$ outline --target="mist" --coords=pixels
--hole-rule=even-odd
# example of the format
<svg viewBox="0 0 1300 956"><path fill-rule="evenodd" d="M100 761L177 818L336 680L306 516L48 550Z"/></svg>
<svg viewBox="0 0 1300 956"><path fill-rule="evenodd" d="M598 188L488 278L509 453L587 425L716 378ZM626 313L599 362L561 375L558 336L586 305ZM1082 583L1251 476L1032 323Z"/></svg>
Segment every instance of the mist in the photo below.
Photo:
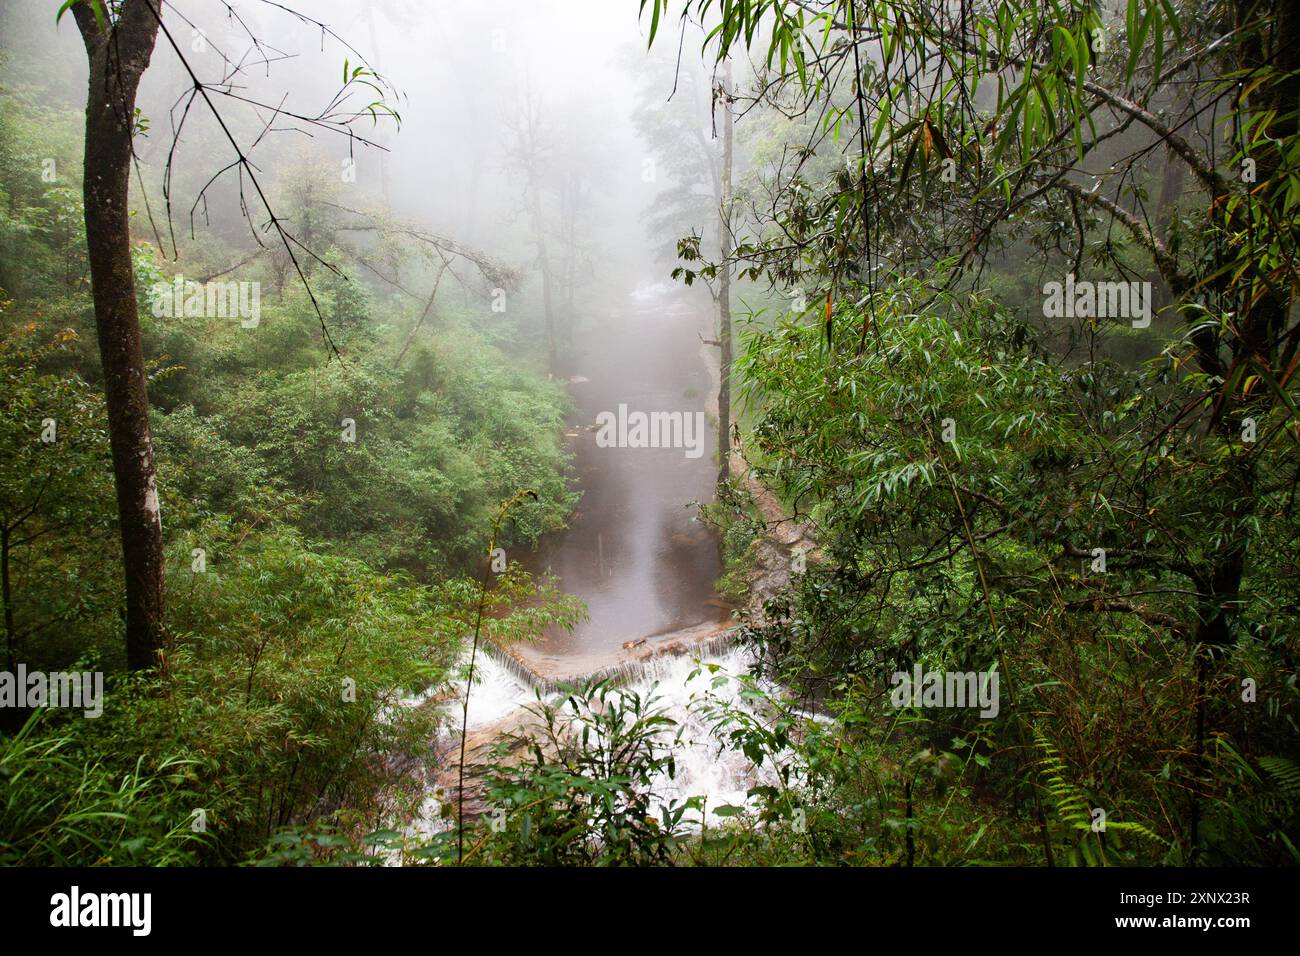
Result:
<svg viewBox="0 0 1300 956"><path fill-rule="evenodd" d="M1284 867L1298 858L1295 540L1300 539L1300 8L1291 0L1070 0L367 0L7 0L0 11L0 874L12 865L171 867L484 866L872 866L890 872L920 921L937 905L903 880L915 866ZM981 912L1033 900L981 879ZM1045 881L1045 902L1075 899Z"/></svg>

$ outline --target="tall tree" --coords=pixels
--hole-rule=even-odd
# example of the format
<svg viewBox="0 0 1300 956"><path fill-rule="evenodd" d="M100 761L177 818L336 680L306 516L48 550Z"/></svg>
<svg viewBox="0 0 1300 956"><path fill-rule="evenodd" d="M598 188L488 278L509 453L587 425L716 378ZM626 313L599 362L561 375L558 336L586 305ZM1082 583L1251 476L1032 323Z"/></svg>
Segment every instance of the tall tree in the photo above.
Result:
<svg viewBox="0 0 1300 956"><path fill-rule="evenodd" d="M149 63L160 27L158 0L124 0L116 5L79 0L70 6L85 45L89 67L85 133L83 189L87 243L99 350L102 364L126 584L126 647L129 667L137 669L152 667L163 644L164 578L162 530L149 416L149 406L130 241L128 196L139 82Z"/></svg>
<svg viewBox="0 0 1300 956"><path fill-rule="evenodd" d="M677 265L683 226L698 230L702 239L710 237L721 201L719 159L716 138L710 138L708 116L713 86L708 73L689 61L650 57L636 75L639 82L639 101L633 115L633 123L652 154L657 178L665 181L643 215L658 259ZM716 297L717 289L706 275L711 296Z"/></svg>
<svg viewBox="0 0 1300 956"><path fill-rule="evenodd" d="M526 95L521 102L517 114L508 125L513 140L509 152L509 163L523 178L523 198L532 226L538 266L542 282L544 321L549 373L553 375L559 374L554 310L553 279L542 198L551 146L546 140L543 127L541 102L534 97Z"/></svg>
<svg viewBox="0 0 1300 956"><path fill-rule="evenodd" d="M732 93L732 79L730 59L723 59L722 74L717 93L717 100L722 106L722 152L719 215L720 263L718 306L719 325L718 338L720 353L720 380L718 402L718 432L719 484L729 480L730 440L731 422L730 393L732 358L732 334L730 304L731 257L733 250L732 221L733 134Z"/></svg>
<svg viewBox="0 0 1300 956"><path fill-rule="evenodd" d="M1129 525L1117 520L1104 532L1132 546L1130 569L1151 575L1170 603L1182 601L1176 628L1197 663L1191 714L1196 739L1185 785L1192 801L1184 844L1191 860L1197 854L1207 746L1214 738L1206 703L1223 674L1219 655L1252 626L1243 575L1273 544L1259 529L1269 513L1260 496L1288 479L1270 471L1266 457L1292 438L1300 336L1294 313L1300 286L1297 204L1300 7L1276 0L1131 0L1122 10L1084 0L1058 4L934 4L927 0L824 0L794 4L762 0L691 0L682 15L720 18L718 58L765 43L768 67L758 96L789 111L819 117L814 136L772 188L775 198L758 242L736 244L737 267L781 282L811 277L827 297L826 345L832 346L833 306L861 309L856 356L866 354L882 295L906 276L930 272L940 287L979 290L991 255L1028 228L1045 251L1073 232L1069 254L1043 260L1062 276L1102 267L1107 278L1129 276L1134 254L1146 255L1170 291L1169 323L1146 334L1152 346L1163 336L1177 384L1193 395L1161 406L1131 463L1120 466L1110 452L1100 460L1108 508L1085 533L1095 537L1112 513L1133 515ZM1195 231L1172 243L1149 220L1144 184L1150 155L1161 148L1176 158L1205 213ZM1164 466L1142 456L1173 439L1181 440L1201 471L1195 508L1152 507L1149 478ZM1105 607L1154 621L1118 584L1113 571L1079 585L1093 594L1066 606ZM836 153L847 167L810 189L811 161ZM1149 303L1108 316L1139 330L1151 324ZM1057 561L1080 557L1079 545L1064 540ZM1133 505L1120 508L1113 487L1132 489ZM669 3L657 0L651 24L663 22ZM997 487L981 503L1008 508ZM1163 96L1184 107L1181 116L1157 105ZM973 536L965 530L973 561L981 567ZM1133 470L1115 481L1106 468Z"/></svg>
<svg viewBox="0 0 1300 956"><path fill-rule="evenodd" d="M391 89L384 78L369 68L360 54L323 23L280 4L272 6L344 46L360 65L345 61L342 87L326 108L315 115L299 114L234 92L235 81L248 64L270 65L264 45L238 20L254 52L235 61L216 50L226 72L218 81L203 82L163 22L161 0L67 0L59 14L71 10L84 42L89 66L84 152L84 211L97 333L103 373L126 584L126 640L128 665L135 670L155 665L164 639L164 573L161 519L149 419L149 406L130 241L129 186L137 121L136 94L161 32L192 85L178 123L173 124L173 143L163 180L169 184L174 148L193 103L202 101L237 157L201 188L194 209L204 206L207 191L226 173L237 169L240 179L240 208L259 244L261 233L269 231L278 238L321 323L322 335L331 354L338 354L303 266L301 251L336 275L339 270L310 250L310 238L292 235L270 206L249 155L263 137L243 148L213 102L213 96L228 96L256 110L272 110L286 122L284 129L322 128L348 136L350 144L375 145L350 129L355 119L401 118L380 98L348 111L335 108L358 86L382 96ZM259 230L252 220L254 206L243 190L249 185L267 218ZM171 208L169 186L164 185L169 221Z"/></svg>

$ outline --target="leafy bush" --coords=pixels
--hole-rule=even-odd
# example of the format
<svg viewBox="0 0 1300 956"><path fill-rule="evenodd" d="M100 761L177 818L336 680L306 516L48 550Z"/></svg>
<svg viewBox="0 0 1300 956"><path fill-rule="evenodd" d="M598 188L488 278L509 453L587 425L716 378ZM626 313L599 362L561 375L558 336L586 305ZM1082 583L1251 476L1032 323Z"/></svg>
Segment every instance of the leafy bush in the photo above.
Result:
<svg viewBox="0 0 1300 956"><path fill-rule="evenodd" d="M969 800L984 800L1013 830L1001 844L1009 858L1044 863L1073 845L1084 862L1291 861L1300 819L1286 801L1239 800L1269 790L1261 757L1234 767L1221 748L1251 739L1254 753L1295 760L1295 655L1294 596L1278 586L1295 562L1276 547L1298 533L1288 498L1297 445L1288 438L1248 446L1221 432L1195 436L1169 426L1170 409L1187 408L1205 384L1196 374L1180 375L1172 352L1133 372L1100 362L1076 369L1038 349L1032 334L985 301L934 294L919 284L897 282L867 317L848 307L837 314L831 349L822 330L792 317L752 331L738 366L752 407L759 473L784 497L810 503L827 563L815 566L768 606L767 620L749 630L764 672L824 707L853 715L836 747L874 751L869 737L892 724L886 680L896 671L999 671L1002 690L1000 718L986 722L963 710L926 710L908 723L903 752L958 752L953 739L980 742L961 766ZM1067 837L1078 821L1059 788L1065 783L1117 822L1108 846L1095 853ZM1229 613L1205 597L1224 554L1249 543L1243 583ZM1256 493L1234 483L1246 455L1256 476ZM1269 705L1248 703L1241 691L1247 674ZM1282 436L1286 416L1277 410L1260 431ZM1261 496L1249 515L1234 517L1244 494ZM1046 748L1055 763L1048 779L1040 772ZM973 801L960 816L973 821L981 812ZM860 781L865 800L882 785Z"/></svg>
<svg viewBox="0 0 1300 956"><path fill-rule="evenodd" d="M676 722L666 715L652 691L644 696L605 680L569 688L558 705L540 699L528 709L535 719L529 729L507 738L499 747L500 759L485 771L487 801L504 824L496 831L491 822L481 821L476 844L465 854L477 853L480 862L514 865L644 865L672 863L688 810L699 806L698 797L679 802L666 799L656 790L677 773L674 752L681 740ZM506 759L511 751L522 751L522 759Z"/></svg>
<svg viewBox="0 0 1300 956"><path fill-rule="evenodd" d="M189 818L179 810L178 794L190 772L191 761L166 756L151 766L143 754L124 769L112 769L89 748L89 739L72 728L55 728L38 712L14 735L0 741L0 865L158 865L194 863L208 839L192 830Z"/></svg>

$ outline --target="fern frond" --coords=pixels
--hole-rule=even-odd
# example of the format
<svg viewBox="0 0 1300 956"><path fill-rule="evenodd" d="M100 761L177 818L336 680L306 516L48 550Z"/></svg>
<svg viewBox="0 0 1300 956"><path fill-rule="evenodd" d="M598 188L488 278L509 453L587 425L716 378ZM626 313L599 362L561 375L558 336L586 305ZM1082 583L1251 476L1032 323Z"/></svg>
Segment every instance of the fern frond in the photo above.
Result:
<svg viewBox="0 0 1300 956"><path fill-rule="evenodd" d="M1042 753L1039 761L1045 782L1045 787L1054 810L1063 823L1072 829L1092 832L1092 810L1091 803L1084 791L1067 780L1069 768L1056 749L1039 730L1034 730L1034 737ZM1106 831L1133 833L1166 847L1170 846L1170 842L1141 823L1130 821L1114 821L1107 819L1105 826Z"/></svg>
<svg viewBox="0 0 1300 956"><path fill-rule="evenodd" d="M1260 756L1258 760L1259 765L1265 770L1278 786L1279 790L1289 798L1300 798L1300 764L1287 758L1275 756Z"/></svg>

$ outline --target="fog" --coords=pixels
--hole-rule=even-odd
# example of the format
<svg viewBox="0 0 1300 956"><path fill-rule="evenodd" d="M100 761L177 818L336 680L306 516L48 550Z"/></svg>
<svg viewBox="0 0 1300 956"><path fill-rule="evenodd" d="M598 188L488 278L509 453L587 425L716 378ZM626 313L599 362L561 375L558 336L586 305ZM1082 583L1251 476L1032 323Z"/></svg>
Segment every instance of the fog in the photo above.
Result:
<svg viewBox="0 0 1300 956"><path fill-rule="evenodd" d="M492 3L327 0L298 8L310 23L273 4L254 1L225 4L183 0L169 6L138 102L149 129L137 142L139 170L133 189L137 240L161 238L160 249L180 267L194 252L188 237L219 236L235 249L250 249L269 219L245 177L242 186L247 218L241 210L239 169L227 168L237 157L204 99L196 96L173 42L210 94L210 99L248 158L289 233L302 238L282 196L294 168L309 168L334 203L371 212L387 207L388 215L485 254L516 273L520 309L539 309L539 260L528 190L535 180L541 220L555 260L562 257L555 244L570 241L578 326L593 319L590 310L644 283L666 280L672 236L708 231L708 221L678 221L653 238L643 223L659 192L677 185L656 161L631 120L635 110L691 110L700 128L709 126L708 97L678 95L671 104L675 50L663 44L650 55L636 3L589 0ZM14 0L4 11L5 75L18 84L39 77L43 95L55 97L71 110L83 109L86 60L71 14L55 27L54 6L45 0ZM483 302L492 282L473 287L472 270L455 270L460 286L450 281L441 294ZM379 91L358 85L337 101L345 63L380 74ZM379 97L401 117L348 116ZM682 56L682 72L701 73L697 43ZM530 134L528 156L520 155L521 127ZM170 218L165 198L170 157ZM405 283L415 299L428 293ZM376 283L374 275L349 277Z"/></svg>
<svg viewBox="0 0 1300 956"><path fill-rule="evenodd" d="M391 340L397 367L417 335L472 326L501 348L501 359L565 383L569 412L564 433L538 439L561 443L581 502L566 526L522 559L530 570L553 572L592 612L578 632L538 651L544 656L619 652L626 641L713 623L727 611L712 589L721 567L716 542L702 530L692 503L711 500L717 471L717 392L716 305L704 283L688 289L670 279L677 238L698 233L717 248L717 140L698 30L676 42L651 50L634 0L494 3L329 0L294 9L261 0L179 0L164 7L163 24L139 93L131 205L137 276L156 267L154 282L260 281L263 301L304 305L306 289L321 294L319 366L348 355L350 330L338 318L334 268L367 296L369 322ZM4 9L4 73L11 85L65 108L70 129L85 108L86 56L72 15L57 23L49 0L19 0ZM590 423L623 407L699 419L695 451L597 447Z"/></svg>
<svg viewBox="0 0 1300 956"><path fill-rule="evenodd" d="M1300 401L1300 5L922 0L680 0L0 0L0 761L0 866L150 866L456 865L927 866L1278 866L1296 863L1300 828L1295 567Z"/></svg>

